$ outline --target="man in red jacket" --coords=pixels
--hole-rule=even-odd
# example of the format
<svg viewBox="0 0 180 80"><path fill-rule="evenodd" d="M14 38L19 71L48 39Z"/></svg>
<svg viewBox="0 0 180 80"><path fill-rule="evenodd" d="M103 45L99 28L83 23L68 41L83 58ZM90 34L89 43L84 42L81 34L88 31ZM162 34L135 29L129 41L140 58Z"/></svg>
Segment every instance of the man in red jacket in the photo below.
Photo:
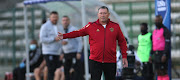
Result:
<svg viewBox="0 0 180 80"><path fill-rule="evenodd" d="M117 23L110 21L109 16L110 14L108 8L105 6L103 6L98 9L98 20L94 22L90 22L84 27L79 30L64 34L60 33L59 34L58 36L59 40L65 39L68 38L72 38L89 35L90 53L90 58L89 56L90 62L90 68L91 76L91 80L99 80L101 79L102 71L104 72L105 78L107 80L115 80L116 68L116 43L118 40L118 44L120 47L123 59L123 63L124 67L128 67L127 56L127 52L126 54L127 48L126 41L120 28L118 24L119 23Z"/></svg>

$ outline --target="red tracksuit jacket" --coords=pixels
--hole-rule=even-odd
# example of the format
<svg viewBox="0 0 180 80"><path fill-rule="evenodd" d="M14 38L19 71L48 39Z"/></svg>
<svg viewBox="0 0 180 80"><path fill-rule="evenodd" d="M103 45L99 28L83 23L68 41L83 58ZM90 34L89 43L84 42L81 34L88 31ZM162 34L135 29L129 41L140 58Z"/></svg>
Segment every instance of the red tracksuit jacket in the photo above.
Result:
<svg viewBox="0 0 180 80"><path fill-rule="evenodd" d="M84 27L79 30L64 34L63 33L63 37L64 39L69 38L74 38L76 37L89 35L90 52L90 56L89 59L99 62L106 63L116 63L116 43L118 39L118 44L120 47L122 55L123 58L127 58L127 52L126 54L127 48L126 41L120 28L118 24L109 20L105 29L99 22L99 20L95 21L97 22L90 22Z"/></svg>

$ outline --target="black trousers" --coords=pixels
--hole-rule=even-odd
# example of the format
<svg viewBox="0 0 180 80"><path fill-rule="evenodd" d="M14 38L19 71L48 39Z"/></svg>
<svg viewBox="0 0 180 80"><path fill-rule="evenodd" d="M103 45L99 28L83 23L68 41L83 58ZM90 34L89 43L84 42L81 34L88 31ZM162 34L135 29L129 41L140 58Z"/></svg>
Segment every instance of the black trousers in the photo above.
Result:
<svg viewBox="0 0 180 80"><path fill-rule="evenodd" d="M26 68L24 67L25 68L16 67L13 71L13 80L25 80L25 78Z"/></svg>
<svg viewBox="0 0 180 80"><path fill-rule="evenodd" d="M26 70L26 66L22 68L18 67L17 67L13 69L13 80L25 80L26 76L25 78ZM36 67L37 66L30 66L30 72L33 72Z"/></svg>
<svg viewBox="0 0 180 80"><path fill-rule="evenodd" d="M145 80L153 80L154 76L153 70L153 66L152 63L147 62L143 62L143 66L142 75L144 79Z"/></svg>
<svg viewBox="0 0 180 80"><path fill-rule="evenodd" d="M46 63L46 64L48 68L48 80L54 80L54 73L57 68L58 68L60 63L59 62L59 55L44 55L44 56Z"/></svg>
<svg viewBox="0 0 180 80"><path fill-rule="evenodd" d="M163 62L161 62L161 59L163 55L163 51L153 51L153 57L154 55L153 62L155 66L155 70L168 70L168 57L170 56L166 55L166 60L163 64Z"/></svg>
<svg viewBox="0 0 180 80"><path fill-rule="evenodd" d="M90 66L91 80L101 80L102 71L103 73L104 71L105 80L115 80L116 70L116 63L101 63L93 60L89 60L90 62Z"/></svg>
<svg viewBox="0 0 180 80"><path fill-rule="evenodd" d="M80 78L83 76L82 71L78 69L82 67L81 61L76 59L76 53L66 53L68 54L64 54L65 61L64 64L65 80L82 80ZM69 72L72 67L75 71L76 72L73 72L70 76L70 73Z"/></svg>
<svg viewBox="0 0 180 80"><path fill-rule="evenodd" d="M73 78L72 80L84 80L84 66L83 62L79 59L79 61L77 58L76 63L74 67L75 71L72 75L73 75L72 79Z"/></svg>

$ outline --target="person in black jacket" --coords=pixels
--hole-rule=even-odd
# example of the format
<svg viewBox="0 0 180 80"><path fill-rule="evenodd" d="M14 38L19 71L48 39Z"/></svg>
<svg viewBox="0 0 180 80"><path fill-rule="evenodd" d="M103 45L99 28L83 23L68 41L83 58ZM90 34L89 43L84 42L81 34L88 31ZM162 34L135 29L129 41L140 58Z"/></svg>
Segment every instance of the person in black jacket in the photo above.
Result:
<svg viewBox="0 0 180 80"><path fill-rule="evenodd" d="M42 52L40 48L39 48L36 40L32 40L29 47L30 49L29 53L29 57L30 61L29 60L30 68L30 72L33 72L35 68L39 66L43 60ZM26 62L26 58L24 58L21 63L20 63L18 67L16 67L13 71L13 80L25 80L26 66L25 67Z"/></svg>
<svg viewBox="0 0 180 80"><path fill-rule="evenodd" d="M151 50L152 57L150 57L150 60L152 60L154 65L155 65L155 71L157 74L157 80L169 80L168 71L167 73L168 67L168 61L170 53L170 39L171 35L169 30L162 24L163 20L162 16L158 15L157 15L155 19L155 22L156 28L153 32L152 37L152 52Z"/></svg>

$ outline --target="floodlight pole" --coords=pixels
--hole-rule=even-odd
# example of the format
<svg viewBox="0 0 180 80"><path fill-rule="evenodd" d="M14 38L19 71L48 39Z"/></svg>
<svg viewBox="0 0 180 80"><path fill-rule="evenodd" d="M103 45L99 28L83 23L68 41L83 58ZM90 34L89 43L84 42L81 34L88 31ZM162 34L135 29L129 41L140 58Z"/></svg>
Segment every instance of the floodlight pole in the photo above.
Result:
<svg viewBox="0 0 180 80"><path fill-rule="evenodd" d="M25 38L25 43L26 41L25 45L26 57L26 72L25 77L26 75L26 80L30 80L29 71L30 73L29 64L29 51L28 44L29 46L28 35L28 30L27 17L27 8L25 4L24 7L24 24Z"/></svg>
<svg viewBox="0 0 180 80"><path fill-rule="evenodd" d="M87 42L88 44L87 40L87 36L82 37L84 38L84 58L85 72L85 80L89 80L89 75L88 77L89 72L88 63L88 51ZM82 9L81 7L82 11L81 9L82 17L82 26L85 26L86 25L86 21L85 12L86 14L85 9L84 0L81 0L81 5Z"/></svg>

